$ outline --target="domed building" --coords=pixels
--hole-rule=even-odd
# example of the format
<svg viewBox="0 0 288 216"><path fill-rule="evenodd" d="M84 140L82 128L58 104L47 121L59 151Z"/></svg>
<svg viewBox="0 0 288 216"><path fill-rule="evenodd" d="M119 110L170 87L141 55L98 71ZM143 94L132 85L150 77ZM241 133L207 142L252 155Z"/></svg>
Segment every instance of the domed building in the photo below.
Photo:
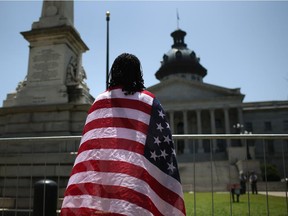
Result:
<svg viewBox="0 0 288 216"><path fill-rule="evenodd" d="M245 132L256 134L288 134L288 101L277 101L251 102L247 103L243 102L245 95L241 93L240 88L227 88L203 82L208 70L200 64L200 60L195 52L187 47L185 40L186 32L180 29L176 29L171 35L173 39L173 43L171 47L163 56L160 67L155 74L156 78L161 82L148 88L148 90L154 93L159 99L166 112L170 125L173 134L237 134ZM177 140L176 144L178 161L182 162L205 161L210 161L210 152L213 151L213 160L223 161L228 160L232 163L239 161L250 160L249 164L253 164L260 170L260 164L263 159L263 140L247 140L248 148L246 148L244 142L239 140L208 140L204 139L202 140ZM270 140L265 143L271 164L276 165L279 171L283 172L282 152L288 155L288 141L285 141L285 149L280 148L282 140ZM195 151L195 158L191 156ZM237 166L238 171L243 168ZM252 169L248 167L245 169Z"/></svg>
<svg viewBox="0 0 288 216"><path fill-rule="evenodd" d="M180 29L171 33L174 42L170 50L163 55L163 59L159 68L155 75L161 82L147 89L153 93L159 98L167 113L170 122L170 126L174 134L228 134L232 133L233 125L238 122L243 124L243 113L241 105L243 101L244 97L239 88L231 89L213 85L204 82L203 80L207 73L206 68L201 65L200 61L195 52L187 47L184 40L186 32ZM198 159L203 159L209 156L209 152L211 151L209 141L197 142L195 149ZM218 154L220 158L225 159L227 143L223 140L218 140L213 147L213 151ZM178 141L178 155L194 152L192 146L187 141L183 142Z"/></svg>

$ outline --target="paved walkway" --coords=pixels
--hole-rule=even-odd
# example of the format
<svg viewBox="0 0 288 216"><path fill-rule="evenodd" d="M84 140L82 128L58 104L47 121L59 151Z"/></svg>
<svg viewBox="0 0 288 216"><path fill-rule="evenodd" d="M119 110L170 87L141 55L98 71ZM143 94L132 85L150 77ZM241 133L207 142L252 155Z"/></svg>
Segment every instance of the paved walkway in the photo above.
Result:
<svg viewBox="0 0 288 216"><path fill-rule="evenodd" d="M269 190L268 195L272 196L285 197L286 197L286 192L285 191L283 192L276 191L278 192L274 191L276 192L270 191ZM262 191L258 192L259 194L266 195L266 192L265 191ZM288 194L287 195L288 197Z"/></svg>

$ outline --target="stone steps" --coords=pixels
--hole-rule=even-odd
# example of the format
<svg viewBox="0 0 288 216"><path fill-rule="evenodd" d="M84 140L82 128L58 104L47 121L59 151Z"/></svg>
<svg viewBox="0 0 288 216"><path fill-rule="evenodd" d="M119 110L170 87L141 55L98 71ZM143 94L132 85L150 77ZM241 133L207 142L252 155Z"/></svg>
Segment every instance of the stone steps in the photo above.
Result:
<svg viewBox="0 0 288 216"><path fill-rule="evenodd" d="M75 159L75 154L72 152L66 152L62 153L28 153L18 154L12 153L1 155L0 160L0 165L8 166L13 165L25 165L44 164L55 164L55 165L59 164L63 165L64 164L73 164Z"/></svg>
<svg viewBox="0 0 288 216"><path fill-rule="evenodd" d="M207 162L187 163L180 163L179 168L181 175L181 180L183 185L186 185L183 190L185 191L193 189L194 182L196 186L196 190L201 191L212 191L212 186L211 181L213 181L213 190L217 191L221 191L226 190L228 184L234 182L239 183L239 175L236 166L230 165L228 161L214 161L212 162Z"/></svg>
<svg viewBox="0 0 288 216"><path fill-rule="evenodd" d="M40 177L44 178L46 176L62 177L66 177L70 175L71 171L71 165L47 164L42 165L38 164L28 165L24 164L24 165L20 164L19 165L15 165L3 166L0 167L0 178L9 178L13 177L13 178L34 177Z"/></svg>

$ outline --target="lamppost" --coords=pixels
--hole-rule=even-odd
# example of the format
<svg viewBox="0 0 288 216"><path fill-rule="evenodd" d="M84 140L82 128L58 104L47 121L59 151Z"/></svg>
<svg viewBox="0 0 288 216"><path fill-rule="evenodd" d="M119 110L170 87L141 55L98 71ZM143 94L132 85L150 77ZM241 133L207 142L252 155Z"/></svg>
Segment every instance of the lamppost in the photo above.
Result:
<svg viewBox="0 0 288 216"><path fill-rule="evenodd" d="M246 149L247 159L248 160L252 159L250 154L249 147L247 140L245 140L246 145ZM252 132L247 132L249 131L244 130L244 134L252 134Z"/></svg>
<svg viewBox="0 0 288 216"><path fill-rule="evenodd" d="M108 89L109 77L109 25L110 17L110 13L108 10L106 13L107 29L107 41L105 42L107 42L106 46L107 44L106 49L106 89Z"/></svg>
<svg viewBox="0 0 288 216"><path fill-rule="evenodd" d="M237 133L242 134L252 134L252 133L242 129L244 129L244 126L242 124L238 123L235 125L233 125L233 129L234 127L237 131ZM248 146L247 140L245 140L246 148L246 154L247 160L252 159L250 153L249 148L249 144Z"/></svg>
<svg viewBox="0 0 288 216"><path fill-rule="evenodd" d="M235 125L233 125L233 129L234 127L237 131L237 133L242 134L242 130L244 126L242 124L238 123Z"/></svg>

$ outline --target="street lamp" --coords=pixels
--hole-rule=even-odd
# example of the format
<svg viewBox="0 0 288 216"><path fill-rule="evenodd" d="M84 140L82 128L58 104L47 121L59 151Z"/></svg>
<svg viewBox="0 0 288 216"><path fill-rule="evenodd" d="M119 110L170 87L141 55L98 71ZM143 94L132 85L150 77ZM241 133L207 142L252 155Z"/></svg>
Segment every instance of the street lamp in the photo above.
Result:
<svg viewBox="0 0 288 216"><path fill-rule="evenodd" d="M106 46L107 44L106 49L106 89L108 89L109 77L109 25L110 17L110 13L108 10L106 13L107 29L107 38L106 42L107 42Z"/></svg>
<svg viewBox="0 0 288 216"><path fill-rule="evenodd" d="M234 127L237 131L237 133L242 134L252 134L252 133L245 130L242 129L244 129L244 125L243 125L239 123L235 124L237 125L233 125L233 129ZM250 154L249 147L247 141L248 140L245 140L246 148L246 154L247 160L252 159Z"/></svg>

